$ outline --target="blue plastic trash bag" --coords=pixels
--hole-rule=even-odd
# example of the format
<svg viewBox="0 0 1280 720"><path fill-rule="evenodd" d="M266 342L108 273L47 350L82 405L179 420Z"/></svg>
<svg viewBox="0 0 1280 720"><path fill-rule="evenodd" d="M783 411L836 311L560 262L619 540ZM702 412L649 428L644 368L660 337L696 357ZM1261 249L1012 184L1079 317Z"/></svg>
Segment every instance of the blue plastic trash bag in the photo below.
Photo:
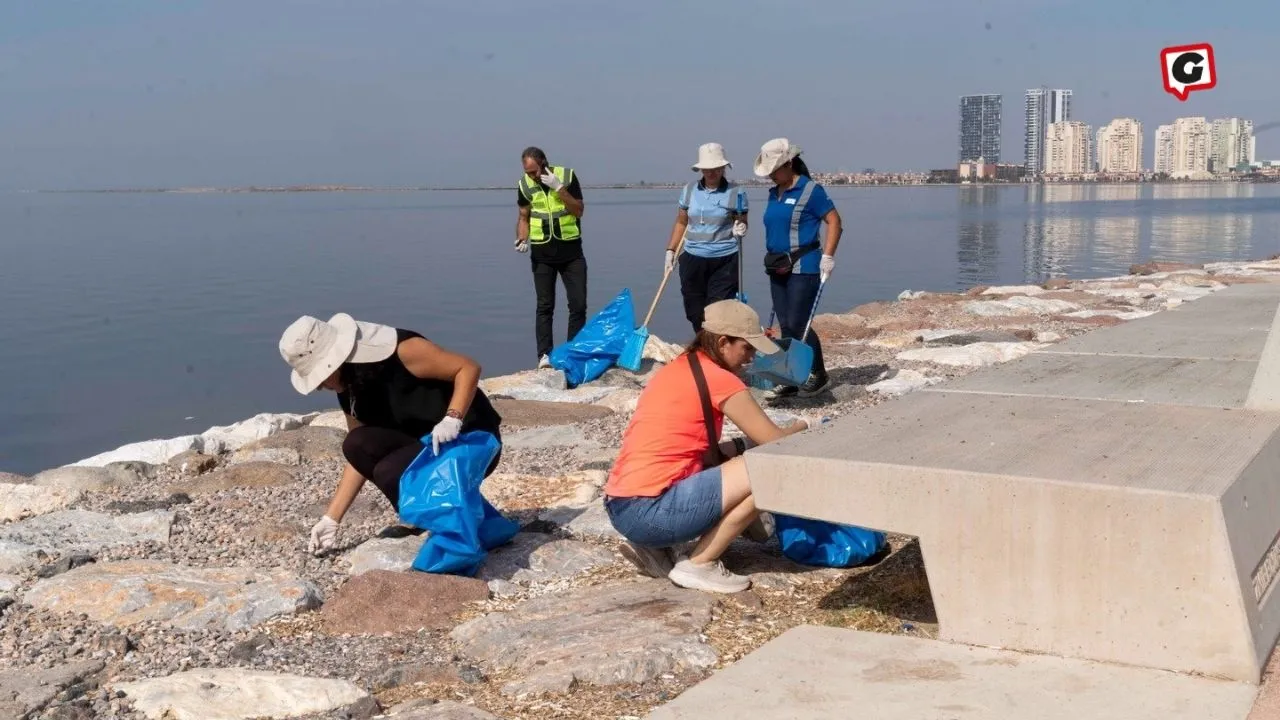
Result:
<svg viewBox="0 0 1280 720"><path fill-rule="evenodd" d="M429 437L424 440L426 447L412 462L401 477L399 493L399 516L404 523L430 532L411 567L419 571L474 576L485 559L488 550L506 543L517 533L519 526L499 513L479 492L486 471L499 450L499 442L493 434L482 431L471 431L460 435L456 440L443 447L438 458L433 452Z"/></svg>
<svg viewBox="0 0 1280 720"><path fill-rule="evenodd" d="M635 330L635 316L632 299L629 289L624 289L607 305L590 319L575 337L553 349L548 357L551 366L564 372L569 389L596 379L616 363L626 345L627 339Z"/></svg>
<svg viewBox="0 0 1280 720"><path fill-rule="evenodd" d="M881 532L860 527L798 517L774 514L775 531L781 543L783 553L790 559L805 565L844 568L858 566L882 551L887 543L885 535Z"/></svg>

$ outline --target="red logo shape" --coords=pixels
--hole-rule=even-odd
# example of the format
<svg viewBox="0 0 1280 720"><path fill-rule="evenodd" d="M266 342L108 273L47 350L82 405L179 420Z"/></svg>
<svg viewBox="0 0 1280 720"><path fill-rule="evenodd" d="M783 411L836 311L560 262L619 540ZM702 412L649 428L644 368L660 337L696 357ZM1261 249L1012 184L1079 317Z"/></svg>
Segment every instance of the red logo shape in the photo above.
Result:
<svg viewBox="0 0 1280 720"><path fill-rule="evenodd" d="M1164 48L1160 53L1162 77L1165 91L1185 102L1191 92L1207 90L1217 86L1217 74L1212 45L1207 42Z"/></svg>

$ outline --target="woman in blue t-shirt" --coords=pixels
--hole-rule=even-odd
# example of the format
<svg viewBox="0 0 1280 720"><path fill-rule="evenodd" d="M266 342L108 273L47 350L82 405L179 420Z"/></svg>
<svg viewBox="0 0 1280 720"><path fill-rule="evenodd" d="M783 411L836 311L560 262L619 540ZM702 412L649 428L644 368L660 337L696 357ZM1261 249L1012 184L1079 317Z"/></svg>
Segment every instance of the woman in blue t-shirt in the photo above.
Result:
<svg viewBox="0 0 1280 720"><path fill-rule="evenodd" d="M839 214L823 187L811 178L808 168L800 157L801 149L784 138L776 138L764 143L754 162L755 175L773 180L763 218L766 250L765 265L770 278L772 301L783 337L799 338L803 333L821 282L830 276L835 264L834 256L842 234L842 222ZM806 343L814 349L813 369L807 381L800 386L778 386L770 393L773 399L790 396L811 397L824 391L829 383L818 334L811 328ZM819 238L819 230L824 221L827 227L824 240Z"/></svg>
<svg viewBox="0 0 1280 720"><path fill-rule="evenodd" d="M721 300L735 299L739 291L741 241L747 230L747 200L745 192L725 176L725 168L733 168L719 143L707 143L699 147L698 160L692 166L692 171L701 173L701 179L685 185L680 194L676 219L666 249L664 270L669 273L676 267L679 244L683 238L683 252L678 255L680 281L686 316L696 333L701 330L705 307Z"/></svg>

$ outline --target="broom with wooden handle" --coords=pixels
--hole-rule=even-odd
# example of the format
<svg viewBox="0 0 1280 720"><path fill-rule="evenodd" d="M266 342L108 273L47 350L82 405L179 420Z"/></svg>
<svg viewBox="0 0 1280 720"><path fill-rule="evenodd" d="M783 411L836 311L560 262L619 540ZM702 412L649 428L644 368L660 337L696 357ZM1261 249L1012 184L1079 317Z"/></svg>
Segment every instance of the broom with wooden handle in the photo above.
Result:
<svg viewBox="0 0 1280 720"><path fill-rule="evenodd" d="M647 326L654 312L672 272L673 268L669 267L665 270L661 283L641 326L633 331L632 335L628 337L617 363L619 367L635 372L640 370L645 345L649 336ZM674 252L678 258L684 241L683 235L678 242Z"/></svg>

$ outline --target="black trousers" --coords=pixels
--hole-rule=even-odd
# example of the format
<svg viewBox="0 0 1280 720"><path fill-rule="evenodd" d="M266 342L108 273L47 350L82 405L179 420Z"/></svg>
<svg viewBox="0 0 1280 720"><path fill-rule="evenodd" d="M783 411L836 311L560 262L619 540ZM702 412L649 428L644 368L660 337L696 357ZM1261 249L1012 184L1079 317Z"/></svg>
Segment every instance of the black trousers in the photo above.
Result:
<svg viewBox="0 0 1280 720"><path fill-rule="evenodd" d="M349 431L343 443L343 453L347 461L364 477L378 487L398 513L400 478L409 465L426 446L417 438L394 429L369 426L361 426ZM502 457L501 449L485 472L486 478L496 470ZM500 433L494 432L495 436L501 441Z"/></svg>
<svg viewBox="0 0 1280 720"><path fill-rule="evenodd" d="M710 258L699 257L685 252L680 255L679 268L682 294L686 316L696 333L701 327L704 317L704 310L707 305L722 300L733 299L739 291L738 275L739 269L739 253L724 257Z"/></svg>
<svg viewBox="0 0 1280 720"><path fill-rule="evenodd" d="M771 297L783 338L800 338L804 331L820 286L820 276L816 274L803 274L791 273L782 277L770 276ZM821 342L817 332L811 328L806 342L813 350L813 375L824 376L826 372Z"/></svg>
<svg viewBox="0 0 1280 720"><path fill-rule="evenodd" d="M564 285L568 308L567 340L572 340L585 324L587 311L587 264L585 258L579 257L565 262L532 261L532 268L537 299L535 328L538 358L549 353L554 348L553 333L554 308L556 300L556 280L558 275Z"/></svg>

